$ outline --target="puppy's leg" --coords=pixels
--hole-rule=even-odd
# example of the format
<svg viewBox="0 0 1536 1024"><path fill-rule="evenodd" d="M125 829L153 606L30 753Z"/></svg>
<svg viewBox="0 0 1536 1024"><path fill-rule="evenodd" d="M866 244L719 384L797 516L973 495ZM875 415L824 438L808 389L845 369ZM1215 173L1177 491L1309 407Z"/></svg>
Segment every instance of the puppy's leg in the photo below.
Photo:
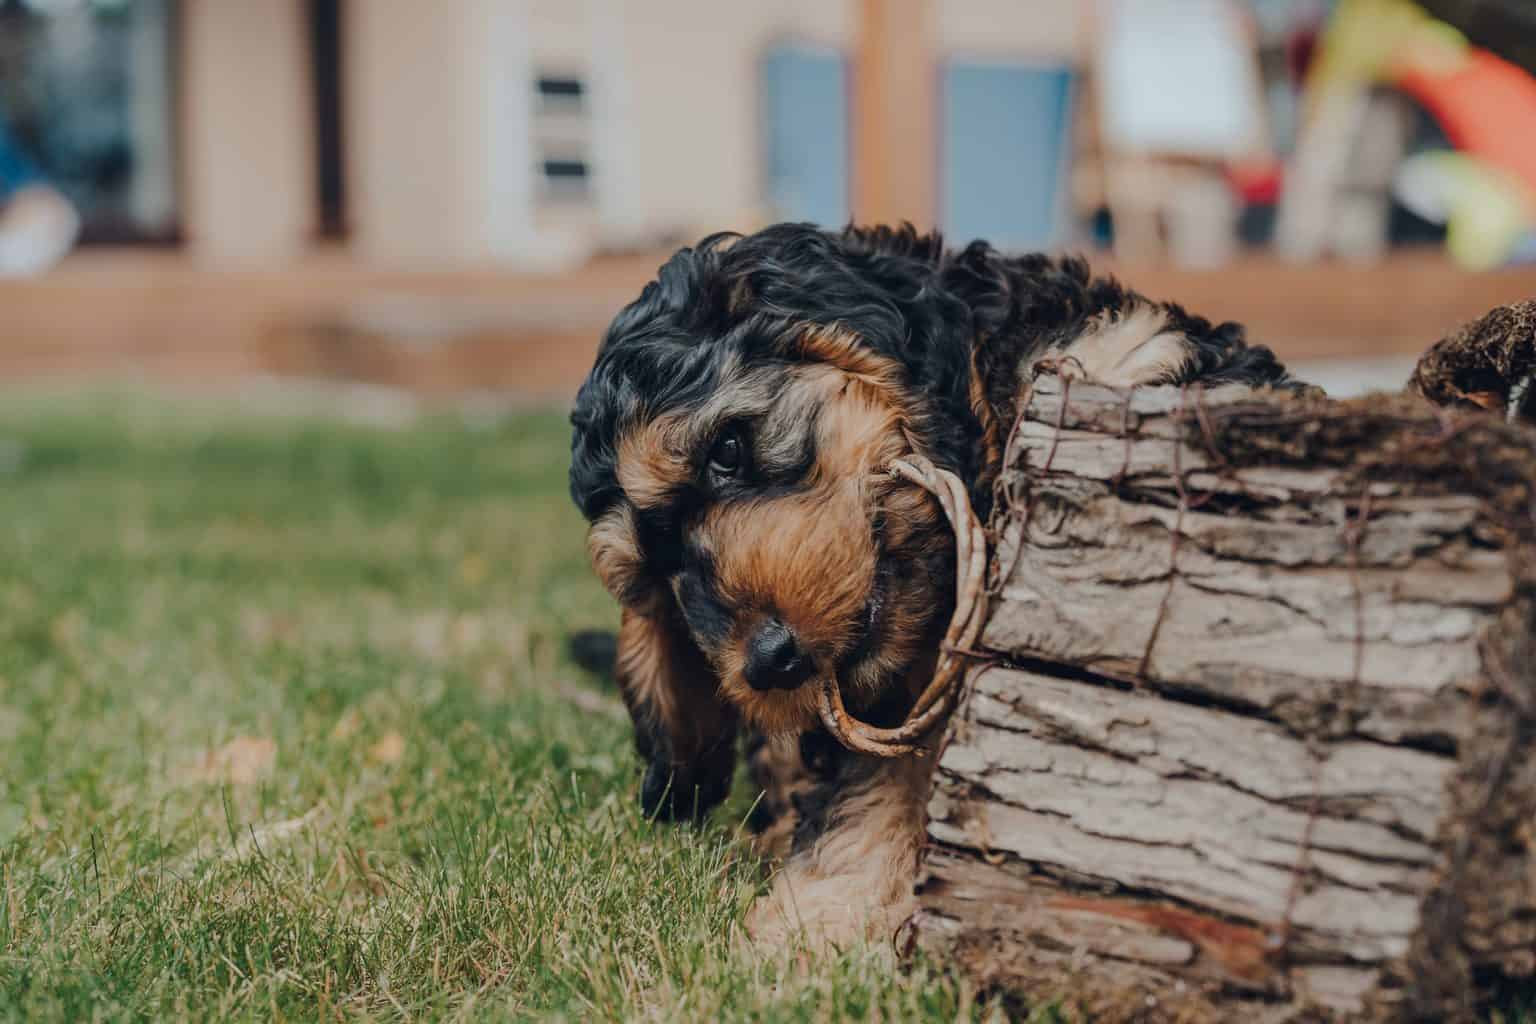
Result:
<svg viewBox="0 0 1536 1024"><path fill-rule="evenodd" d="M625 609L617 643L616 672L621 694L635 726L636 748L645 766L639 795L644 814L668 821L700 818L728 794L735 762L737 716L717 695L718 681L669 606L663 606L648 615Z"/></svg>
<svg viewBox="0 0 1536 1024"><path fill-rule="evenodd" d="M796 737L784 734L771 735L754 733L747 738L746 757L753 786L759 795L747 823L753 834L752 847L757 855L769 861L780 861L788 857L798 818L795 800L815 787L815 781L806 770L800 757Z"/></svg>
<svg viewBox="0 0 1536 1024"><path fill-rule="evenodd" d="M844 944L862 938L887 939L915 908L913 888L925 822L925 807L931 771L931 758L871 759L854 759L834 783L836 794L825 808L806 806L794 853L774 880L771 891L754 906L746 926L756 942L785 946L800 937L813 946Z"/></svg>
<svg viewBox="0 0 1536 1024"><path fill-rule="evenodd" d="M753 849L760 857L779 863L790 856L796 834L804 830L804 809L815 804L817 791L833 782L847 753L823 730L798 735L751 733L746 742L746 755L754 786L760 795L747 824L754 833Z"/></svg>

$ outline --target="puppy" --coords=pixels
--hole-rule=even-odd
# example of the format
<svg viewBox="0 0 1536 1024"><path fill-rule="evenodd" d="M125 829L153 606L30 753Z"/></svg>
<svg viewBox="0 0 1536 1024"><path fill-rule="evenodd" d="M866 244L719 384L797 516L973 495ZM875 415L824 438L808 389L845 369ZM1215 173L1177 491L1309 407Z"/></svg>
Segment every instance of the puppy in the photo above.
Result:
<svg viewBox="0 0 1536 1024"><path fill-rule="evenodd" d="M717 234L677 253L610 326L575 404L570 493L590 524L587 546L596 571L623 608L615 668L645 768L639 796L644 812L664 820L699 818L726 796L742 731L762 798L753 819L763 851L786 862L747 924L754 937L778 941L801 930L822 941L888 933L908 913L933 756L884 760L844 752L819 726L813 681L834 673L848 709L874 725L898 725L932 674L955 599L953 535L931 496L884 471L893 458L916 453L965 480L978 515L986 517L1006 431L1033 366L1044 357L1107 385L1288 382L1270 350L1247 345L1239 325L1212 323L1098 277L1079 259L1003 255L982 241L955 250L908 227L825 230L786 223L746 236Z"/></svg>

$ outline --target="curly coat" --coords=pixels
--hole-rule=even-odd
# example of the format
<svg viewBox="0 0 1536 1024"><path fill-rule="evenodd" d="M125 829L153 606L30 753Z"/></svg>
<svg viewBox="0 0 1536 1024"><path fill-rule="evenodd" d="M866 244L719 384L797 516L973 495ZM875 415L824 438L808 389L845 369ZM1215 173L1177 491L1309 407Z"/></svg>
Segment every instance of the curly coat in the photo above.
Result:
<svg viewBox="0 0 1536 1024"><path fill-rule="evenodd" d="M594 567L623 608L616 669L645 769L639 796L646 813L666 820L701 816L726 796L743 727L761 799L752 820L764 852L788 859L773 891L748 923L755 935L777 936L806 927L828 939L891 926L911 893L931 757L881 761L844 752L818 728L810 679L834 672L849 708L876 725L899 722L931 672L953 603L953 550L949 531L932 500L882 471L891 459L916 451L968 482L978 515L986 516L1001 457L1002 426L1013 422L1023 379L1039 360L1053 356L1079 374L1113 385L1191 382L1287 385L1287 375L1268 348L1248 345L1236 323L1216 324L1092 274L1082 259L1002 254L983 241L948 250L938 235L880 227L828 232L803 224L780 224L751 235L716 234L675 254L609 328L574 407L570 493L590 524L589 551Z"/></svg>

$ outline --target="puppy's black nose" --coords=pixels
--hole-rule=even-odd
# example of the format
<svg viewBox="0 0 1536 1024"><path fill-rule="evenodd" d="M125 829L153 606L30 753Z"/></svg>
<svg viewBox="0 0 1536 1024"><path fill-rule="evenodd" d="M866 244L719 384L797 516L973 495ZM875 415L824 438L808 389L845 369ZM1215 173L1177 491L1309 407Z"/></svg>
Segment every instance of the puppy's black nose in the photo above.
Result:
<svg viewBox="0 0 1536 1024"><path fill-rule="evenodd" d="M768 619L759 628L748 644L744 674L749 684L756 690L793 689L808 679L813 671L812 662L800 648L792 631L784 624L776 619Z"/></svg>

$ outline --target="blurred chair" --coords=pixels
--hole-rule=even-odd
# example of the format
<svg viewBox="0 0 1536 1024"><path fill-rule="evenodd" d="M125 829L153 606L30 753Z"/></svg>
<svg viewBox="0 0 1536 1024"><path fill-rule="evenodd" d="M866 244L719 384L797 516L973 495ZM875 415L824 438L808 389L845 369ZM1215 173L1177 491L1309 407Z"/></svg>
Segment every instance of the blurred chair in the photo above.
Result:
<svg viewBox="0 0 1536 1024"><path fill-rule="evenodd" d="M1167 253L1178 263L1208 266L1223 263L1235 252L1238 203L1228 182L1227 167L1272 160L1254 36L1243 12L1228 0L1100 0L1094 36L1099 132L1103 155L1104 191L1114 224L1115 253L1127 261L1153 262Z"/></svg>

